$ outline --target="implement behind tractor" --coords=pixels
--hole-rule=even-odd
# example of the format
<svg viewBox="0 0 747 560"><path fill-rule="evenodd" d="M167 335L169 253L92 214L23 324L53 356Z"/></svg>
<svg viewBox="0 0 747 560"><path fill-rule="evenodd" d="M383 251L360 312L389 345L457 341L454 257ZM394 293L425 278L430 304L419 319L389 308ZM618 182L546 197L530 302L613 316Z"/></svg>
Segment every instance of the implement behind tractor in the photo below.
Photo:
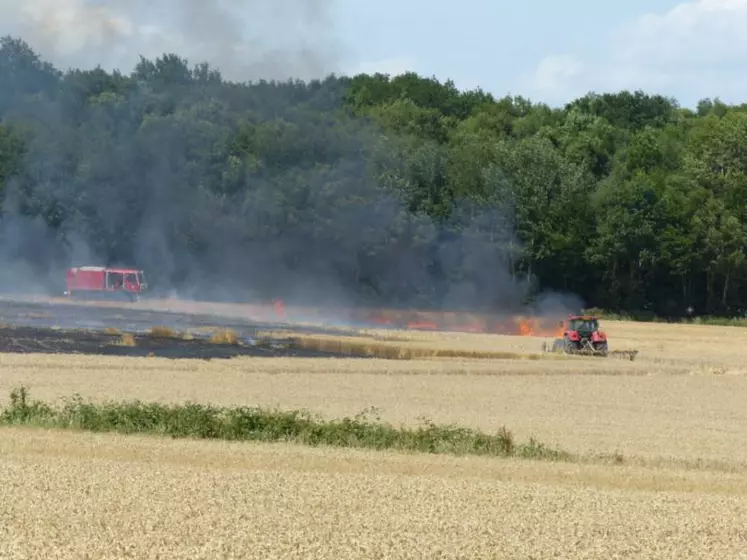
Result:
<svg viewBox="0 0 747 560"><path fill-rule="evenodd" d="M610 353L606 333L600 330L598 319L593 316L571 315L563 325L563 336L554 340L552 348L548 350L547 345L543 343L543 350L563 353L573 355L600 356L604 357L611 356L626 358L632 361L637 354L638 350L617 350Z"/></svg>

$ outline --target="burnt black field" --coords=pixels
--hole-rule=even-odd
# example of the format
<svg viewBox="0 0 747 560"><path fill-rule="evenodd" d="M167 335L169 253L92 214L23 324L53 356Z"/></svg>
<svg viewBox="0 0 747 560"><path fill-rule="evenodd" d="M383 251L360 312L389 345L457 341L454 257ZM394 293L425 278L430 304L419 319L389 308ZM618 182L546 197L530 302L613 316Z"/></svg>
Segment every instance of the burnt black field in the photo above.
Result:
<svg viewBox="0 0 747 560"><path fill-rule="evenodd" d="M13 301L0 301L0 353L80 354L143 357L160 357L178 359L224 359L241 356L260 357L338 357L335 353L296 348L291 340L268 339L257 335L258 331L279 328L288 329L287 325L236 320L218 315L196 314L134 309ZM217 343L211 340L209 333L188 339L182 335L186 330L199 328L229 329L237 335L236 343ZM156 326L163 326L174 331L175 336L152 336L149 331ZM306 327L293 327L294 331L323 333L328 331L322 328ZM134 344L122 344L122 333L132 334Z"/></svg>
<svg viewBox="0 0 747 560"><path fill-rule="evenodd" d="M12 353L81 354L111 356L157 357L177 359L226 359L240 356L263 357L334 357L335 354L294 348L292 341L255 340L240 341L235 344L219 344L206 339L187 340L176 337L154 337L147 334L133 335L134 345L130 346L121 344L121 335L102 332L79 330L62 330L40 327L1 327L0 332L0 352Z"/></svg>

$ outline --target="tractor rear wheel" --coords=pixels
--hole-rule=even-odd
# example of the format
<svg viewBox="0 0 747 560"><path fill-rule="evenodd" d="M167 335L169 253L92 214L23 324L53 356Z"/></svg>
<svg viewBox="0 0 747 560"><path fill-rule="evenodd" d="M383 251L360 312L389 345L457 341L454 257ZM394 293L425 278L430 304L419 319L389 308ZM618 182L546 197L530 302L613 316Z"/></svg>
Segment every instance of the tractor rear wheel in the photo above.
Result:
<svg viewBox="0 0 747 560"><path fill-rule="evenodd" d="M579 344L570 340L565 336L563 340L564 346L564 352L567 354L571 354L576 353L579 348Z"/></svg>

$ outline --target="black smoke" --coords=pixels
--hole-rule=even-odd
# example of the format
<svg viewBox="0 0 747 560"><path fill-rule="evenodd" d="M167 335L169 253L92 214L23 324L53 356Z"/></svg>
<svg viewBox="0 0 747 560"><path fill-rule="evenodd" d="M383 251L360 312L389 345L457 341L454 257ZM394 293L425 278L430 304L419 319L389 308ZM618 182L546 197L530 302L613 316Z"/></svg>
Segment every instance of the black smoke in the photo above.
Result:
<svg viewBox="0 0 747 560"><path fill-rule="evenodd" d="M22 168L7 179L0 226L0 255L5 261L0 290L62 292L65 266L95 264L135 266L145 269L156 295L228 301L266 300L280 297L291 303L323 305L379 305L488 311L521 309L530 294L532 284L514 269L521 248L513 233L509 189L497 190L487 203L453 199L449 217L431 218L411 206L405 173L397 176L398 189L371 161L400 157L400 147L370 122L350 116L344 109L345 80L332 77L308 82L241 84L224 80L221 69L206 65L192 68L176 54L141 60L129 74L99 70L62 72L35 55L27 44L7 37L0 46L0 71L6 85L0 95L1 123L23 140ZM267 62L293 70L301 63L313 74L323 67L324 55L271 49L247 66L229 45L242 44L229 25L224 40L214 42L212 53L236 74L261 75ZM205 5L193 3L191 17L226 26L225 2L217 12L204 13ZM106 21L105 30L124 23L105 18L105 2L95 21ZM306 2L312 18L319 16L319 2ZM111 41L123 41L127 33L116 31ZM47 49L58 40L47 36ZM210 33L195 40L209 42Z"/></svg>

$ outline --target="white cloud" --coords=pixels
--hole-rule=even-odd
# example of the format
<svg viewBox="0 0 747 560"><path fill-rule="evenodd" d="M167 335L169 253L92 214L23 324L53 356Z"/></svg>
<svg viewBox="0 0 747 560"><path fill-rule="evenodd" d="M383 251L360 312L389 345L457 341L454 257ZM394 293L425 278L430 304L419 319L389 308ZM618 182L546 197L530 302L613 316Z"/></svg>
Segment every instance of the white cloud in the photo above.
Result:
<svg viewBox="0 0 747 560"><path fill-rule="evenodd" d="M736 102L747 101L747 34L743 31L747 26L747 0L694 0L682 3L664 14L649 13L641 16L631 24L622 26L613 33L607 43L594 46L594 51L577 57L566 55L550 55L543 60L528 81L529 90L533 92L533 97L552 103L562 103L591 91L617 91L621 89L642 89L648 92L674 96L684 105L691 106L700 98L718 96L727 101Z"/></svg>
<svg viewBox="0 0 747 560"><path fill-rule="evenodd" d="M571 91L573 82L583 71L583 65L580 61L569 55L551 55L542 60L534 76L534 88L547 93L553 96L565 96Z"/></svg>

